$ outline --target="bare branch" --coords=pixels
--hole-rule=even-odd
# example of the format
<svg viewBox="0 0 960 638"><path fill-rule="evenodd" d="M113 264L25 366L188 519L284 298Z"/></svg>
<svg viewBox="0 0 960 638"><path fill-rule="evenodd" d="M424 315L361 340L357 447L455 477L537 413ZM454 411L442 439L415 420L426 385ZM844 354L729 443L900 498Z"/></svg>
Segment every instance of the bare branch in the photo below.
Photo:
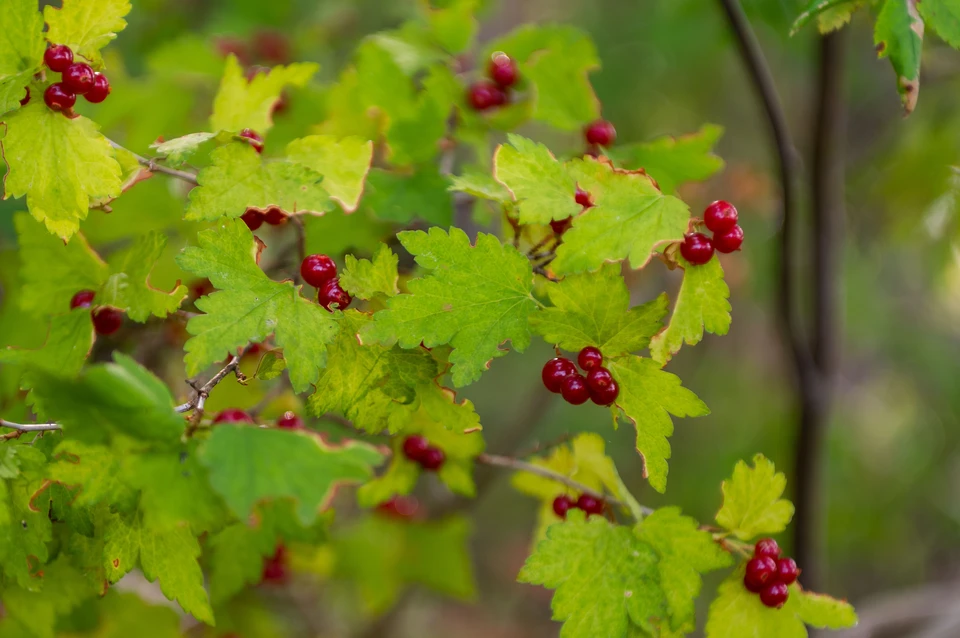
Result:
<svg viewBox="0 0 960 638"><path fill-rule="evenodd" d="M137 154L111 140L107 140L113 148L130 152L137 160L142 165L147 168L150 172L161 173L177 178L195 186L199 185L196 174L186 171L182 171L164 166L157 163L156 161Z"/></svg>
<svg viewBox="0 0 960 638"><path fill-rule="evenodd" d="M235 373L239 382L243 384L247 381L244 374L239 372L238 368L243 351L238 354L233 355L225 366L203 385L198 388L194 387L196 394L192 400L180 405L175 408L176 412L181 413L193 410L185 434L189 438L196 431L203 416L206 401L214 387L231 373Z"/></svg>
<svg viewBox="0 0 960 638"><path fill-rule="evenodd" d="M60 424L56 423L46 423L22 424L0 419L0 427L10 428L12 431L6 434L0 436L0 440L9 440L18 438L25 433L32 432L36 432L41 433L47 431L62 430Z"/></svg>

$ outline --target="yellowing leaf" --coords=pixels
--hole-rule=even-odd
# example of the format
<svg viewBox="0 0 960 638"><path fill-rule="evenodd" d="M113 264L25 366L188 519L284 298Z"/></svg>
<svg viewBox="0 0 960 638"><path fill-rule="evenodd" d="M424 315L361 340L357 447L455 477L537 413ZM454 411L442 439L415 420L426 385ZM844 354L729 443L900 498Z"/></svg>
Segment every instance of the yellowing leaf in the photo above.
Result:
<svg viewBox="0 0 960 638"><path fill-rule="evenodd" d="M365 179L370 167L373 155L373 142L356 137L348 137L341 139L324 135L313 135L292 141L287 147L286 153L289 160L306 166L324 177L323 185L333 199L337 200L346 212L351 212L356 209L363 191Z"/></svg>
<svg viewBox="0 0 960 638"><path fill-rule="evenodd" d="M162 142L152 144L150 147L156 149L158 156L165 158L168 164L176 166L181 164L198 150L201 145L217 137L219 134L206 132L197 132Z"/></svg>
<svg viewBox="0 0 960 638"><path fill-rule="evenodd" d="M289 85L300 87L304 86L320 67L314 63L297 63L286 66L275 67L265 74L259 74L249 81L245 78L243 70L235 56L231 55L227 60L225 71L217 94L214 101L213 113L210 120L212 130L237 132L245 128L253 129L263 137L272 126L271 113L284 88Z"/></svg>
<svg viewBox="0 0 960 638"><path fill-rule="evenodd" d="M730 531L740 540L749 540L761 535L775 534L784 530L794 514L794 505L789 501L781 498L786 485L786 478L783 473L776 472L774 464L763 456L758 454L753 459L754 467L750 467L743 461L739 461L735 467L732 478L723 482L722 487L724 498L723 505L716 517L717 523Z"/></svg>
<svg viewBox="0 0 960 638"><path fill-rule="evenodd" d="M398 257L385 244L381 244L377 250L372 261L364 259L359 259L349 254L345 256L345 265L340 277L341 286L355 297L363 299L370 299L379 294L388 297L396 295L399 291L397 287L398 275Z"/></svg>
<svg viewBox="0 0 960 638"><path fill-rule="evenodd" d="M6 0L0 4L0 22L8 36L0 39L0 115L20 107L19 100L24 97L24 89L31 80L34 73L41 64L44 50L43 21L36 2L29 0Z"/></svg>
<svg viewBox="0 0 960 638"><path fill-rule="evenodd" d="M98 67L103 66L100 50L110 43L127 24L124 18L132 8L129 0L63 0L61 9L49 5L44 8L44 17L48 26L47 38L51 43L68 45L76 55L82 56Z"/></svg>

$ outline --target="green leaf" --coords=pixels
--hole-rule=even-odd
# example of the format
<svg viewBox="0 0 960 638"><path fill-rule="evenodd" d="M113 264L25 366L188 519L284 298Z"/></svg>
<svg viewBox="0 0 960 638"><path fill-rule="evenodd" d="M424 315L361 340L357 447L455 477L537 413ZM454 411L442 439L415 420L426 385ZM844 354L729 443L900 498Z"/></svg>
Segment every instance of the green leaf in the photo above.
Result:
<svg viewBox="0 0 960 638"><path fill-rule="evenodd" d="M636 626L647 631L654 631L653 619L664 616L666 606L660 585L656 553L651 547L637 538L629 528L613 525L601 517L584 518L582 512L571 510L567 521L553 525L547 531L547 538L539 544L519 573L518 581L542 586L556 590L552 603L553 619L564 623L560 633L561 638L625 637Z"/></svg>
<svg viewBox="0 0 960 638"><path fill-rule="evenodd" d="M152 231L137 237L132 246L127 250L123 259L116 271L107 282L97 302L121 309L132 319L142 323L147 321L151 315L162 318L176 311L189 292L185 285L178 285L170 293L155 289L149 283L150 274L163 253L167 240L165 235L157 231Z"/></svg>
<svg viewBox="0 0 960 638"><path fill-rule="evenodd" d="M50 465L47 473L49 478L71 488L81 487L73 502L78 506L90 507L102 502L112 505L127 501L136 491L124 483L124 478L119 471L117 454L107 446L87 444L73 439L64 439L56 448L55 453L58 460Z"/></svg>
<svg viewBox="0 0 960 638"><path fill-rule="evenodd" d="M796 613L803 622L814 627L820 628L839 629L852 627L857 624L858 619L853 607L847 602L843 600L838 600L826 595L800 590L796 584L791 590L790 596L796 600Z"/></svg>
<svg viewBox="0 0 960 638"><path fill-rule="evenodd" d="M121 190L121 168L113 155L112 148L91 120L81 117L71 119L47 108L40 98L6 117L6 134L0 141L0 148L8 167L5 183L4 198L25 196L31 216L45 223L48 230L66 241L78 230L80 220L86 218L91 201L118 197Z"/></svg>
<svg viewBox="0 0 960 638"><path fill-rule="evenodd" d="M917 9L918 0L885 0L875 23L874 40L878 53L878 57L889 57L897 77L898 88L905 113L910 114L916 106L920 85L920 69L924 28L924 23Z"/></svg>
<svg viewBox="0 0 960 638"><path fill-rule="evenodd" d="M338 201L346 212L351 212L356 209L364 188L364 184L373 156L373 142L356 137L348 137L341 139L324 135L313 135L292 141L286 148L287 158L291 161L303 165L324 176L324 186L332 198Z"/></svg>
<svg viewBox="0 0 960 638"><path fill-rule="evenodd" d="M453 106L461 97L463 90L460 83L446 64L433 64L422 82L422 89L413 108L409 112L397 116L390 124L387 134L387 141L390 162L396 166L423 165L431 162L441 149L441 141L448 133L448 122L453 111Z"/></svg>
<svg viewBox="0 0 960 638"><path fill-rule="evenodd" d="M790 35L795 35L814 17L818 17L823 12L832 10L843 5L851 4L851 0L808 0L805 8L798 16L792 25Z"/></svg>
<svg viewBox="0 0 960 638"><path fill-rule="evenodd" d="M368 177L366 194L363 201L366 208L372 211L379 219L403 223L411 222L415 219L421 219L431 224L447 227L452 222L453 203L447 188L447 181L435 169L422 167L410 176L379 169L372 169Z"/></svg>
<svg viewBox="0 0 960 638"><path fill-rule="evenodd" d="M16 74L0 77L0 115L2 115L20 108L20 100L24 98L29 90L28 85L31 81L36 71L34 70L28 70Z"/></svg>
<svg viewBox="0 0 960 638"><path fill-rule="evenodd" d="M681 515L679 508L667 507L657 510L645 518L636 529L637 537L652 546L660 558L659 566L660 579L666 596L671 618L670 627L674 630L693 631L695 619L695 601L699 595L702 585L700 574L726 567L732 564L732 557L717 544L709 532L701 531L693 518Z"/></svg>
<svg viewBox="0 0 960 638"><path fill-rule="evenodd" d="M212 163L198 173L199 187L191 189L185 218L189 220L212 221L225 216L235 218L241 216L248 208L265 212L271 208L278 208L289 214L308 213L320 215L333 208L328 193L321 184L323 176L304 165L283 161L263 162L254 148L247 143L233 143L218 148L211 153Z"/></svg>
<svg viewBox="0 0 960 638"><path fill-rule="evenodd" d="M587 346L597 346L607 357L618 356L646 348L652 337L661 329L668 302L666 294L640 306L630 309L630 295L617 264L607 264L596 272L568 276L559 282L547 284L546 291L555 307L546 308L530 317L531 327L548 342L568 351L575 352Z"/></svg>
<svg viewBox="0 0 960 638"><path fill-rule="evenodd" d="M127 24L123 18L129 13L132 7L129 0L63 0L61 9L49 5L44 8L44 17L48 26L47 39L52 43L68 45L75 54L87 59L96 67L102 66L101 49L108 45Z"/></svg>
<svg viewBox="0 0 960 638"><path fill-rule="evenodd" d="M866 0L847 0L847 1L837 5L832 6L819 13L817 16L818 29L821 34L826 34L839 29L848 24L851 20L854 13L865 5Z"/></svg>
<svg viewBox="0 0 960 638"><path fill-rule="evenodd" d="M214 100L213 111L210 122L212 130L236 132L246 128L251 128L263 137L272 126L272 111L283 90L287 86L301 87L306 85L320 67L314 63L297 63L286 66L276 66L267 73L258 74L248 81L241 66L234 55L230 55L227 59L226 65L217 95Z"/></svg>
<svg viewBox="0 0 960 638"><path fill-rule="evenodd" d="M201 145L217 137L218 133L201 132L197 132L162 142L151 144L150 148L156 149L157 155L164 158L168 164L175 166L181 165L198 150Z"/></svg>
<svg viewBox="0 0 960 638"><path fill-rule="evenodd" d="M927 25L932 28L941 38L953 47L960 49L960 5L954 0L925 0L917 5L920 13Z"/></svg>
<svg viewBox="0 0 960 638"><path fill-rule="evenodd" d="M466 170L460 175L453 175L449 176L451 184L448 190L458 192L463 192L476 197L494 201L504 205L514 200L511 191L489 174L475 170Z"/></svg>
<svg viewBox="0 0 960 638"><path fill-rule="evenodd" d="M477 0L455 0L448 3L442 8L427 8L427 19L431 33L436 41L448 52L454 54L461 53L471 48L479 28L478 22L474 16Z"/></svg>
<svg viewBox="0 0 960 638"><path fill-rule="evenodd" d="M166 606L148 604L135 592L119 592L115 589L109 589L104 597L94 603L89 603L90 607L99 611L99 624L94 632L84 635L90 638L124 638L135 635L139 638L181 638L180 619L176 611Z"/></svg>
<svg viewBox="0 0 960 638"><path fill-rule="evenodd" d="M140 505L145 526L159 528L188 523L196 534L218 528L227 517L226 507L212 490L206 469L200 464L194 449L159 453L125 454L121 457L121 474L126 485L140 490Z"/></svg>
<svg viewBox="0 0 960 638"><path fill-rule="evenodd" d="M44 49L43 20L36 3L31 0L7 0L0 4L0 21L6 32L15 36L4 38L0 43L0 114L19 108L19 100L24 97L24 89L30 82L35 71L41 66Z"/></svg>
<svg viewBox="0 0 960 638"><path fill-rule="evenodd" d="M210 472L210 482L238 517L244 520L252 513L254 505L264 499L291 499L295 500L298 517L305 525L314 522L320 510L327 508L335 490L339 485L363 483L373 476L372 467L382 462L382 454L370 445L356 441L348 441L338 446L326 443L317 435L309 432L277 430L219 424L201 450L200 459ZM275 459L283 459L283 463L277 464Z"/></svg>
<svg viewBox="0 0 960 638"><path fill-rule="evenodd" d="M427 348L450 343L454 349L450 356L453 385L460 387L477 380L493 359L507 353L498 346L509 339L513 348L521 353L530 343L528 317L537 305L531 294L532 271L528 260L513 247L502 245L494 236L480 233L474 247L461 229L451 228L449 235L438 227L428 231L405 231L398 235L401 242L423 268L431 271L427 276L408 282L409 292L388 299L388 308L377 313L375 326L366 334L385 343L396 341L404 348L414 348L423 343Z"/></svg>
<svg viewBox="0 0 960 638"><path fill-rule="evenodd" d="M743 461L739 461L735 467L732 478L723 482L722 487L724 499L722 507L716 516L717 523L729 530L740 540L749 540L761 535L775 534L784 530L789 523L794 513L794 506L790 501L781 498L786 485L785 474L776 472L774 464L759 453L753 458L754 467L750 467Z"/></svg>
<svg viewBox="0 0 960 638"><path fill-rule="evenodd" d="M217 228L198 233L199 246L185 249L176 261L182 268L200 277L208 277L219 291L197 301L198 308L206 314L191 318L186 328L193 335L185 345L188 374L193 375L250 342L261 342L273 333L279 346L283 348L293 388L300 393L316 380L325 361L327 345L336 337L337 327L332 314L299 294L299 289L290 282L274 282L256 265L256 241L242 221L222 221Z"/></svg>
<svg viewBox="0 0 960 638"><path fill-rule="evenodd" d="M257 584L262 578L264 559L272 555L276 548L276 539L272 529L266 526L250 527L242 523L235 523L212 536L209 543L210 557L210 593L212 601L216 604L227 600L241 591L244 587Z"/></svg>
<svg viewBox="0 0 960 638"><path fill-rule="evenodd" d="M666 136L658 138L650 142L614 147L610 152L621 164L629 168L641 168L656 181L661 191L666 194L674 194L678 186L688 182L703 181L723 169L724 161L713 153L713 149L723 133L723 127L706 123L698 132L678 137Z"/></svg>
<svg viewBox="0 0 960 638"><path fill-rule="evenodd" d="M590 158L573 160L566 166L581 188L589 193L595 205L574 219L572 228L566 232L551 268L558 274L571 274L599 268L605 261L618 261L628 257L634 269L646 264L659 246L681 240L689 222L689 211L686 205L676 197L662 194L646 174L619 170L604 162Z"/></svg>
<svg viewBox="0 0 960 638"><path fill-rule="evenodd" d="M57 617L65 615L88 599L94 597L97 593L84 579L82 574L68 562L65 556L61 555L57 560L43 567L42 577L38 577L43 586L42 592L35 592L13 587L6 588L2 594L2 601L9 618L17 621L28 629L28 635L35 638L54 638Z"/></svg>
<svg viewBox="0 0 960 638"><path fill-rule="evenodd" d="M553 220L560 220L580 214L582 207L575 202L576 180L545 146L514 134L508 134L510 145L500 145L494 156L494 177L508 189L519 204L519 218L522 223L546 224Z"/></svg>
<svg viewBox="0 0 960 638"><path fill-rule="evenodd" d="M286 368L286 361L274 351L268 351L259 361L255 376L258 380L271 380L278 377Z"/></svg>
<svg viewBox="0 0 960 638"><path fill-rule="evenodd" d="M691 265L681 257L677 257L684 269L684 275L669 325L652 339L651 350L652 358L664 365L678 352L684 342L692 346L700 342L703 337L704 330L719 335L727 334L731 322L729 296L729 288L723 278L723 269L717 256L704 265Z"/></svg>
<svg viewBox="0 0 960 638"><path fill-rule="evenodd" d="M345 256L345 266L340 276L340 283L350 294L361 299L367 300L379 295L391 297L399 293L397 285L398 279L398 269L399 258L385 244L381 244L374 255L373 260L359 259L349 254Z"/></svg>
<svg viewBox="0 0 960 638"><path fill-rule="evenodd" d="M659 364L651 359L634 356L630 356L610 361L607 366L621 387L616 404L637 428L637 449L644 459L644 475L654 489L661 493L665 492L668 469L667 462L671 454L668 438L674 432L670 415L681 417L707 415L709 411L705 404L692 392L682 386L679 377L660 369Z"/></svg>

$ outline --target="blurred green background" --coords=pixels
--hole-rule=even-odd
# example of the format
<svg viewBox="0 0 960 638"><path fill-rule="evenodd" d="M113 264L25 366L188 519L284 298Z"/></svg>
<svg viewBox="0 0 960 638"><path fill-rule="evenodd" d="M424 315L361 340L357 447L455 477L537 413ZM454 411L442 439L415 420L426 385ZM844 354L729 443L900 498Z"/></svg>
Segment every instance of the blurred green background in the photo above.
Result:
<svg viewBox="0 0 960 638"><path fill-rule="evenodd" d="M960 268L958 262L954 166L960 159L960 55L928 37L918 110L903 119L890 63L876 60L869 16L857 15L850 30L845 81L848 117L845 233L842 264L843 324L842 362L827 451L827 569L824 590L858 604L864 627L900 618L877 632L849 635L922 635L930 614L957 612L942 603L960 600ZM481 10L481 43L527 22L572 23L593 34L604 66L591 77L604 109L624 142L695 131L706 121L726 127L717 152L726 162L725 170L708 182L681 190L694 212L720 197L736 203L747 237L743 252L723 257L731 289L734 321L731 333L683 350L669 366L713 409L707 418L676 420L668 490L662 497L645 486L630 427L614 431L601 408L573 408L545 393L538 369L551 354L543 343L495 362L492 372L461 393L476 403L491 451L508 453L587 429L602 433L630 489L647 505L675 504L706 522L720 506L719 484L738 460L762 451L790 474L795 422L789 370L772 315L779 187L768 131L716 1L530 0L486 3ZM266 144L268 154L324 119L324 84L335 80L360 40L374 31L394 27L416 11L415 2L363 0L138 0L108 60L114 93L104 105L84 109L111 136L142 155L159 134L168 138L203 129L223 62L216 48L232 38L248 47L255 62L318 61L323 66L315 86L293 92ZM546 592L513 582L530 540L537 504L511 490L506 473L468 510L475 524L472 540L480 592L475 607L416 592L368 635L486 637L554 636ZM800 151L809 158L816 66L814 28L788 38L799 0L745 0L744 4L766 51ZM173 236L165 269L154 278L159 288L180 277L170 258L197 229L181 221L181 185L156 177L124 194L109 215L94 210L82 230L102 250L132 230L165 229ZM335 587L311 588L298 597L264 596L289 635L351 635L348 607ZM0 203L0 272L3 342L30 346L43 341L43 328L17 315L13 217L23 202ZM328 251L367 245L378 234L367 225L358 237L343 219L330 218L310 237ZM628 275L637 303L665 288L674 293L679 280L660 267ZM146 363L166 374L176 392L185 393L178 346ZM218 389L210 406L255 405L263 394L255 382L250 390ZM580 137L535 127L524 130L560 153L576 151ZM147 330L152 339L177 339L160 323ZM7 392L17 382L0 371ZM707 581L704 599L712 597L714 583ZM422 498L445 501L428 489Z"/></svg>

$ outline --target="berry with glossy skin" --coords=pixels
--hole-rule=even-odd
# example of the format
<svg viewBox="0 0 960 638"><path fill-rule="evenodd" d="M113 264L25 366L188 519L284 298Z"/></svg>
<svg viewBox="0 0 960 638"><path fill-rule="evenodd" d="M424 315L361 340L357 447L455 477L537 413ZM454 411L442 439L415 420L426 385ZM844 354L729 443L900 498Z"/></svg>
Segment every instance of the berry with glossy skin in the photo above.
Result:
<svg viewBox="0 0 960 638"><path fill-rule="evenodd" d="M602 514L605 506L604 501L588 494L581 494L577 501L576 506L588 515L598 515Z"/></svg>
<svg viewBox="0 0 960 638"><path fill-rule="evenodd" d="M270 207L263 216L267 224L277 226L286 223L288 218L279 207Z"/></svg>
<svg viewBox="0 0 960 638"><path fill-rule="evenodd" d="M121 327L123 323L123 314L120 310L109 307L104 307L94 311L92 314L94 328L97 334L106 336L117 332Z"/></svg>
<svg viewBox="0 0 960 638"><path fill-rule="evenodd" d="M616 381L611 379L610 383L601 387L590 387L590 397L593 402L600 406L608 406L613 404L619 395L619 386ZM589 388L589 379L588 386Z"/></svg>
<svg viewBox="0 0 960 638"><path fill-rule="evenodd" d="M703 218L706 226L709 230L715 233L722 233L730 229L737 224L738 217L738 213L735 207L727 201L719 200L710 204L705 210Z"/></svg>
<svg viewBox="0 0 960 638"><path fill-rule="evenodd" d="M318 292L318 303L330 312L334 304L339 310L344 310L349 306L352 301L352 297L341 287L337 278L335 278L324 283Z"/></svg>
<svg viewBox="0 0 960 638"><path fill-rule="evenodd" d="M262 574L262 581L266 583L277 584L284 584L288 578L285 549L283 545L278 545L274 554L272 557L265 559Z"/></svg>
<svg viewBox="0 0 960 638"><path fill-rule="evenodd" d="M796 581L800 573L798 566L793 558L786 557L777 560L777 572L776 577L778 582L789 585Z"/></svg>
<svg viewBox="0 0 960 638"><path fill-rule="evenodd" d="M518 78L518 69L514 60L505 54L496 52L493 56L488 67L488 75L496 84L505 89L515 84Z"/></svg>
<svg viewBox="0 0 960 638"><path fill-rule="evenodd" d="M397 518L406 519L414 518L419 508L419 500L412 496L402 496L398 495L385 502L380 504L376 509L378 513Z"/></svg>
<svg viewBox="0 0 960 638"><path fill-rule="evenodd" d="M577 373L576 365L570 360L562 357L558 357L548 361L544 366L542 370L542 380L546 388L553 393L560 393L563 380L569 376Z"/></svg>
<svg viewBox="0 0 960 638"><path fill-rule="evenodd" d="M777 560L781 555L781 550L777 542L771 538L762 538L755 544L754 555L759 557L764 556L770 557Z"/></svg>
<svg viewBox="0 0 960 638"><path fill-rule="evenodd" d="M264 223L264 215L259 211L255 209L247 209L241 217L244 222L251 231L257 230Z"/></svg>
<svg viewBox="0 0 960 638"><path fill-rule="evenodd" d="M589 346L582 348L578 355L578 365L584 370L589 371L602 366L603 360L603 356L599 349L593 346Z"/></svg>
<svg viewBox="0 0 960 638"><path fill-rule="evenodd" d="M313 254L308 256L301 262L300 272L302 277L306 283L314 287L318 288L322 287L325 283L337 277L337 267L334 261L328 256L324 254Z"/></svg>
<svg viewBox="0 0 960 638"><path fill-rule="evenodd" d="M445 453L439 448L431 446L424 453L420 461L420 464L423 469L430 471L436 471L445 463Z"/></svg>
<svg viewBox="0 0 960 638"><path fill-rule="evenodd" d="M304 422L297 414L291 411L287 411L277 420L276 424L278 428L283 429L298 430L304 428Z"/></svg>
<svg viewBox="0 0 960 638"><path fill-rule="evenodd" d="M789 596L789 590L787 585L782 583L775 583L763 589L760 593L760 600L767 607L780 609L785 603Z"/></svg>
<svg viewBox="0 0 960 638"><path fill-rule="evenodd" d="M247 128L240 131L239 136L248 140L257 152L258 153L262 153L264 146L262 137L256 132L251 129Z"/></svg>
<svg viewBox="0 0 960 638"><path fill-rule="evenodd" d="M744 584L747 589L752 592L757 593L763 590L768 586L776 582L777 565L774 559L768 556L756 556L747 562L744 578Z"/></svg>
<svg viewBox="0 0 960 638"><path fill-rule="evenodd" d="M553 220L549 222L551 228L556 235L562 235L571 227L572 223L572 217L568 217L561 220Z"/></svg>
<svg viewBox="0 0 960 638"><path fill-rule="evenodd" d="M84 96L87 101L91 103L101 103L109 96L111 89L108 79L101 73L94 73L94 79L93 86Z"/></svg>
<svg viewBox="0 0 960 638"><path fill-rule="evenodd" d="M84 63L74 63L67 67L62 76L62 82L70 91L76 94L84 94L91 90L94 86L94 73L91 67Z"/></svg>
<svg viewBox="0 0 960 638"><path fill-rule="evenodd" d="M410 435L405 438L402 446L404 454L409 460L420 463L426 452L431 447L429 441L424 437L420 435Z"/></svg>
<svg viewBox="0 0 960 638"><path fill-rule="evenodd" d="M63 83L58 82L50 85L44 92L44 102L51 110L58 111L69 111L74 105L76 101L76 94L68 90Z"/></svg>
<svg viewBox="0 0 960 638"><path fill-rule="evenodd" d="M55 45L47 49L44 53L44 62L50 70L59 73L64 72L73 62L74 57L71 48L65 45Z"/></svg>
<svg viewBox="0 0 960 638"><path fill-rule="evenodd" d="M254 423L253 419L243 410L236 408L227 408L218 413L213 422L216 423Z"/></svg>
<svg viewBox="0 0 960 638"><path fill-rule="evenodd" d="M742 244L744 236L742 228L737 224L729 230L723 233L715 233L713 239L713 244L716 250L721 253L730 253L739 250Z"/></svg>
<svg viewBox="0 0 960 638"><path fill-rule="evenodd" d="M589 193L583 190L577 186L575 193L575 200L577 204L581 205L584 209L592 207L595 204L593 204Z"/></svg>
<svg viewBox="0 0 960 638"><path fill-rule="evenodd" d="M487 81L479 81L470 85L467 97L470 104L475 111L484 111L494 107L502 105L506 103L506 94L498 85L493 82Z"/></svg>
<svg viewBox="0 0 960 638"><path fill-rule="evenodd" d="M569 510L577 507L577 503L572 498L567 495L560 495L555 498L552 504L553 512L559 517L565 519Z"/></svg>
<svg viewBox="0 0 960 638"><path fill-rule="evenodd" d="M700 265L708 263L714 254L714 246L710 238L702 233L691 233L686 235L680 247L680 251L683 258L694 265Z"/></svg>
<svg viewBox="0 0 960 638"><path fill-rule="evenodd" d="M82 290L73 295L70 301L70 309L82 308L86 308L90 307L95 296L95 291L91 290Z"/></svg>
<svg viewBox="0 0 960 638"><path fill-rule="evenodd" d="M612 145L616 138L616 131L612 123L604 119L600 119L593 122L586 127L584 132L586 140L589 144L605 147Z"/></svg>
<svg viewBox="0 0 960 638"><path fill-rule="evenodd" d="M25 96L19 102L20 106L24 106L30 102L31 97L31 93L29 87L25 87Z"/></svg>
<svg viewBox="0 0 960 638"><path fill-rule="evenodd" d="M564 399L569 403L573 405L580 405L586 402L590 397L590 391L585 378L577 372L564 378L561 385L561 393Z"/></svg>

